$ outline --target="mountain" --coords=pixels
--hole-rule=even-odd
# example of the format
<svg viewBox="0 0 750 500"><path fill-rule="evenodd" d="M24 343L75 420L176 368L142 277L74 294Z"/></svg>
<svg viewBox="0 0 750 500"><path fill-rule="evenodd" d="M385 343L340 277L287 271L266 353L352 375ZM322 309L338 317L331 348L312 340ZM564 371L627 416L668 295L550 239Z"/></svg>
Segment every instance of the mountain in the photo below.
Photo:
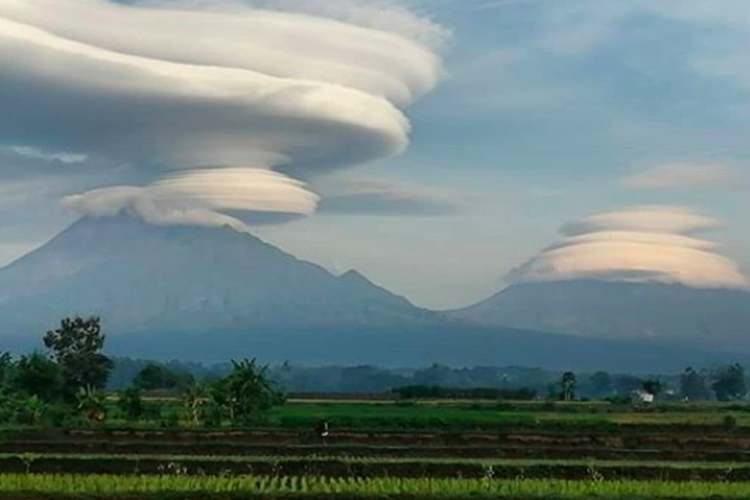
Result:
<svg viewBox="0 0 750 500"><path fill-rule="evenodd" d="M647 339L721 349L738 349L745 352L750 351L750 293L742 290L718 289L700 289L674 284L613 282L590 280L527 283L514 285L475 305L449 313L450 317L488 326L495 325L558 332L596 338Z"/></svg>
<svg viewBox="0 0 750 500"><path fill-rule="evenodd" d="M314 264L300 260L251 235L225 227L153 226L125 214L114 217L83 218L41 247L0 270L0 350L24 351L40 346L40 337L64 317L76 314L101 316L106 335L108 353L142 358L221 362L232 358L257 356L263 363L289 362L311 365L336 364L342 365L421 366L437 363L452 365L522 365L561 369L606 369L628 371L679 370L687 364L710 363L724 358L724 354L649 341L587 338L476 323L422 309L374 284L356 270L337 276Z"/></svg>
<svg viewBox="0 0 750 500"><path fill-rule="evenodd" d="M80 220L45 245L0 271L0 310L15 321L29 323L30 319L41 327L66 314L96 314L105 318L110 329L117 332L138 332L158 325L160 329L190 332L267 326L283 321L284 325L326 326L341 324L373 324L423 320L432 314L415 307L405 299L376 286L358 273L350 272L338 277L318 266L298 259L251 235L226 228L212 228L150 225L134 217L122 215L116 217L86 218Z"/></svg>

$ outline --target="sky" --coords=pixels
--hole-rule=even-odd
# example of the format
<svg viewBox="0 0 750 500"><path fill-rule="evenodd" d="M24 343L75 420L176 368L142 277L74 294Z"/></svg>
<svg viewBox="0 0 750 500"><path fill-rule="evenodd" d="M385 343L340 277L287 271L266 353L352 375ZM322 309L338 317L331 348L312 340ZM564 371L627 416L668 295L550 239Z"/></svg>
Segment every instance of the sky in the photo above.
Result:
<svg viewBox="0 0 750 500"><path fill-rule="evenodd" d="M747 287L750 264L748 133L750 129L750 71L745 50L750 42L750 3L732 0L717 3L691 0L567 0L148 0L117 3L111 0L0 0L0 241L0 265L40 245L82 215L108 216L126 209L154 224L228 225L259 236L293 254L339 273L355 268L379 284L425 307L448 309L472 304L515 282L589 277L631 281L652 280L715 287Z"/></svg>

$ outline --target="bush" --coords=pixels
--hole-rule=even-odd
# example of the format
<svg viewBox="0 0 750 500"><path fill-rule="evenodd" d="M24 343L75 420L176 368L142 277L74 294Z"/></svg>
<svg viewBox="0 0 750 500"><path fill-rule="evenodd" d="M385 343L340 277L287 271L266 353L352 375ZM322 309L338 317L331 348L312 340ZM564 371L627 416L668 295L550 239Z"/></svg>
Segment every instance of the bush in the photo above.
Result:
<svg viewBox="0 0 750 500"><path fill-rule="evenodd" d="M143 402L141 398L140 389L133 387L119 393L118 406L127 420L136 421L140 419L144 414L145 410Z"/></svg>

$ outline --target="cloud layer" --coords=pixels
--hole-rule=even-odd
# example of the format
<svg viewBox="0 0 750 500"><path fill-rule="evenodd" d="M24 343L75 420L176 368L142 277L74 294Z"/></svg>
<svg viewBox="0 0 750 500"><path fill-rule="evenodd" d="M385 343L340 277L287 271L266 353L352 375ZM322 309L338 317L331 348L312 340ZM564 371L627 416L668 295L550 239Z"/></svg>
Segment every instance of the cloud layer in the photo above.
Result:
<svg viewBox="0 0 750 500"><path fill-rule="evenodd" d="M463 207L458 201L459 197L454 193L448 193L418 186L402 185L375 179L344 178L340 179L326 179L325 184L320 187L322 198L320 213L347 215L408 216L424 217L449 215L460 212Z"/></svg>
<svg viewBox="0 0 750 500"><path fill-rule="evenodd" d="M655 190L696 190L718 188L734 189L740 187L747 186L747 180L738 172L728 166L719 164L671 163L672 164L659 165L628 176L622 179L622 184L629 188Z"/></svg>
<svg viewBox="0 0 750 500"><path fill-rule="evenodd" d="M718 247L713 243L690 235L696 232L716 227L719 223L714 219L681 207L649 206L597 214L563 227L561 232L565 239L546 249L511 274L509 278L514 282L545 281L559 281L581 279L601 279L611 281L676 283L701 288L746 288L750 284L734 262L716 252Z"/></svg>
<svg viewBox="0 0 750 500"><path fill-rule="evenodd" d="M279 171L306 180L320 173L399 153L407 146L410 124L401 110L436 85L442 67L430 43L442 37L440 28L403 10L383 10L387 18L400 20L395 29L383 29L384 22L361 23L362 14L351 6L336 19L307 13L255 8L239 2L213 1L179 3L162 1L124 5L105 0L0 0L0 94L14 120L0 120L0 138L9 145L22 145L25 151L77 151L80 156L65 156L62 161L93 156L150 167L158 178L161 170L251 166ZM177 206L201 199L200 210L246 209L226 206L227 192L216 194L216 172L199 171L142 188L138 200L146 193L158 206L165 206L163 187L173 198L178 190L183 195ZM305 208L299 210L297 194L287 181L255 186L262 178L252 168L220 173L235 180L235 200L252 200L252 210L295 207L295 214L310 211L308 192ZM76 208L99 207L103 198L121 200L135 195L128 187L77 197ZM279 192L261 199L258 191L278 188ZM212 176L205 191L201 184L207 174ZM262 2L269 7L283 2ZM213 207L209 200L223 200Z"/></svg>
<svg viewBox="0 0 750 500"><path fill-rule="evenodd" d="M243 221L224 212L275 212L285 214L310 215L317 208L318 196L306 190L303 183L292 179L282 174L263 169L241 168L222 168L184 171L164 178L145 187L119 186L98 189L67 197L63 201L64 205L83 214L99 216L112 216L124 211L137 215L148 222L159 225L170 225L229 226L242 231L250 230Z"/></svg>

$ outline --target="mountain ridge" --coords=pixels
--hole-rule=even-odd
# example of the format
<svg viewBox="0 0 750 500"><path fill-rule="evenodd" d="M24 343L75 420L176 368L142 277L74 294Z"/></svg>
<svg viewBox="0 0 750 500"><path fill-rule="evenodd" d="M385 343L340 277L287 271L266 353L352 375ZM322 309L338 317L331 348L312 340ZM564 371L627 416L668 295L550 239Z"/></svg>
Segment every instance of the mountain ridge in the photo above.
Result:
<svg viewBox="0 0 750 500"><path fill-rule="evenodd" d="M740 348L749 349L743 325L750 325L750 293L744 290L725 288L697 288L679 284L618 282L590 279L526 283L512 285L474 305L445 313L450 317L488 326L501 324L508 327L538 329L588 337L609 338L654 338L692 342L697 345L719 347L722 342L743 342Z"/></svg>
<svg viewBox="0 0 750 500"><path fill-rule="evenodd" d="M198 361L223 361L235 357L257 357L265 362L292 361L299 364L378 364L384 366L417 366L441 363L457 366L515 364L561 369L575 367L596 369L615 366L634 371L670 366L675 370L687 363L715 362L727 356L717 350L704 351L655 342L572 337L549 330L482 325L420 307L376 284L354 269L337 277L318 265L297 258L255 236L226 228L179 226L154 226L124 213L115 217L83 218L45 244L0 270L0 351L10 348L19 351L38 347L43 332L55 326L62 317L77 315L101 315L108 338L107 345L112 354Z"/></svg>

